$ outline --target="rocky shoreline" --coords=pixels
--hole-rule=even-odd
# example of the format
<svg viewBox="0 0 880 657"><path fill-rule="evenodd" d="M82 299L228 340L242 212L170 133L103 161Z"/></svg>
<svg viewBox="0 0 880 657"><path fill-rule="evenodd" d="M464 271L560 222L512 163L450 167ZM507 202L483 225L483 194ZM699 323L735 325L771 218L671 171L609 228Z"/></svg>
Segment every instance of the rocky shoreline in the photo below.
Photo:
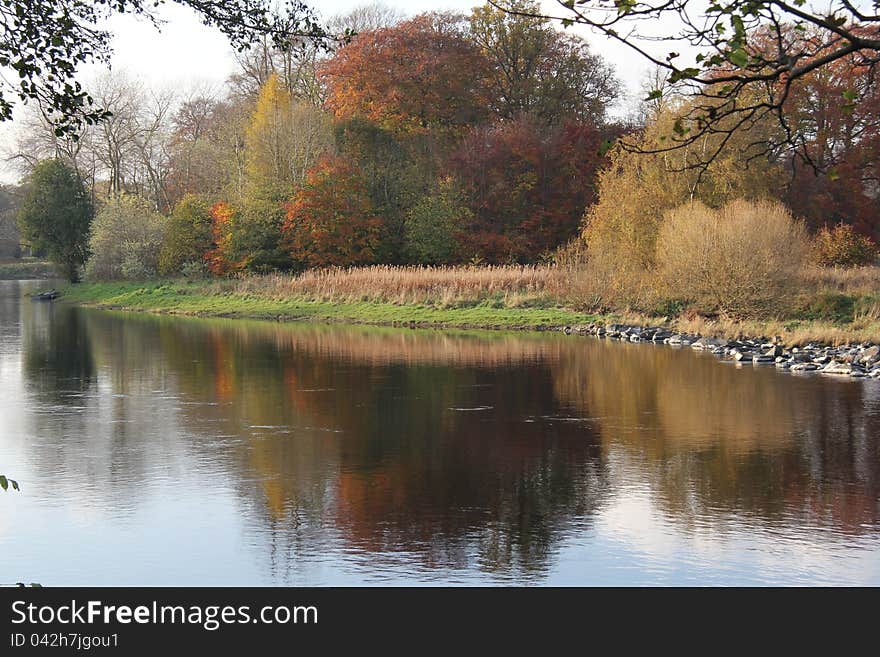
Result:
<svg viewBox="0 0 880 657"><path fill-rule="evenodd" d="M865 378L880 379L880 345L873 343L863 343L834 346L818 343L810 343L802 346L787 348L779 337L773 339L761 338L745 338L730 340L676 332L668 328L620 324L592 325L583 326L565 326L562 331L567 334L589 335L604 339L631 342L648 342L709 352L722 360L747 364L774 366L778 369L796 372L815 372L852 378Z"/></svg>

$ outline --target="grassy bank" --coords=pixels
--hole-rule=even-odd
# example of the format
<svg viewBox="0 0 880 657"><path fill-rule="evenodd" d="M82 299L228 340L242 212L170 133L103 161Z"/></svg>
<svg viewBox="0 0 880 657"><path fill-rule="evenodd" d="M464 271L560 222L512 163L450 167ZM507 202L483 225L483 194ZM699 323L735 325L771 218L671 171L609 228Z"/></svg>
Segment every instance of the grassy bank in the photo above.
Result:
<svg viewBox="0 0 880 657"><path fill-rule="evenodd" d="M819 341L835 344L856 341L880 341L880 270L816 273L797 312L784 316L742 320L702 316L686 306L664 307L666 313L604 312L580 302L577 292L580 288L571 271L550 267L467 267L430 269L376 267L353 270L316 271L297 276L282 275L254 276L236 280L221 280L88 283L64 288L64 300L83 305L113 309L186 315L393 325L501 329L546 329L601 322L665 325L687 332L728 337L747 336L780 336L789 344Z"/></svg>
<svg viewBox="0 0 880 657"><path fill-rule="evenodd" d="M13 259L9 260L0 260L0 280L48 279L58 277L56 268L52 263L40 260L24 259Z"/></svg>
<svg viewBox="0 0 880 657"><path fill-rule="evenodd" d="M355 323L362 324L501 329L540 329L596 321L596 316L540 302L512 307L505 305L502 298L488 298L478 301L461 300L458 304L438 305L427 303L400 304L384 301L344 299L325 299L303 296L279 298L253 291L230 289L228 285L206 282L169 281L149 283L96 283L66 287L62 293L65 301L101 308L198 316Z"/></svg>

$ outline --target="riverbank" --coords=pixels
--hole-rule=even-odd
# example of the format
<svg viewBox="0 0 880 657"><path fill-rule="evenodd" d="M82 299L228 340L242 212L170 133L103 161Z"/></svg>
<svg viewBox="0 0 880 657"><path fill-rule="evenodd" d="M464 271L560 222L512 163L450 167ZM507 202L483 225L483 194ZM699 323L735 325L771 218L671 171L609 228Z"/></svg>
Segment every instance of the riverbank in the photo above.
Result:
<svg viewBox="0 0 880 657"><path fill-rule="evenodd" d="M13 259L11 260L0 260L0 280L44 280L58 277L57 269L53 264L47 261L28 259Z"/></svg>
<svg viewBox="0 0 880 657"><path fill-rule="evenodd" d="M520 330L574 330L580 332L591 325L661 326L676 333L729 339L762 338L790 346L817 344L836 346L855 343L880 342L880 313L871 307L871 296L826 291L809 304L809 315L791 318L741 321L683 313L677 317L631 313L596 313L579 309L565 294L565 280L550 268L472 268L458 273L447 271L421 273L416 281L390 269L380 283L371 284L377 273L368 271L314 273L298 277L276 275L235 280L216 280L92 283L62 287L62 301L106 309L193 316L346 323L394 326Z"/></svg>

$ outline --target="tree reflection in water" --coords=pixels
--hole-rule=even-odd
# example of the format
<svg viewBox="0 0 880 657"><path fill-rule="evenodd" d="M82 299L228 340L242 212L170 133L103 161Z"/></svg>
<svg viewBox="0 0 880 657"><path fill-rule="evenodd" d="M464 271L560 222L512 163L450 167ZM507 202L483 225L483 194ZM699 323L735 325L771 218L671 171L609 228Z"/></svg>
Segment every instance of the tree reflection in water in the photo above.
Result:
<svg viewBox="0 0 880 657"><path fill-rule="evenodd" d="M123 485L137 505L137 485L163 457L210 464L234 485L250 535L245 539L266 549L265 563L276 580L296 581L300 565L336 540L354 551L374 555L376 567L404 560L418 568L477 569L507 578L539 577L553 567L555 553L568 534L588 532L601 508L637 481L655 493L664 514L685 531L701 520L722 525L731 518L780 528L792 523L852 534L878 531L880 412L873 384L780 374L771 368L741 370L688 351L553 335L465 333L195 320L113 314L67 308L49 321L33 317L24 342L27 383L40 403L66 403L63 391L89 391L99 378L118 402L108 404L114 425L109 440L92 440L89 450L110 450L116 467L97 477L93 492L111 502ZM152 451L139 443L157 421L165 422L162 449ZM42 448L50 479L65 451L56 439ZM148 406L164 395L172 400L173 418L157 419Z"/></svg>

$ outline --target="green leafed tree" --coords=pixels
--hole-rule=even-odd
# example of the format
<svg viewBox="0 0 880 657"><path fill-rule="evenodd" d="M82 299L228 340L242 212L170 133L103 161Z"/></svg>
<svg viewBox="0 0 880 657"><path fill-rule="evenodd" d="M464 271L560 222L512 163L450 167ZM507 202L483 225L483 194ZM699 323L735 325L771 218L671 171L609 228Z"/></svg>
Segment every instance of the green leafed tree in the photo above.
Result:
<svg viewBox="0 0 880 657"><path fill-rule="evenodd" d="M88 257L88 242L90 226L94 212L90 196L82 182L73 169L59 160L47 160L37 164L26 180L27 191L18 214L19 228L23 238L36 250L44 250L53 262L57 264L71 282L78 282L80 269Z"/></svg>
<svg viewBox="0 0 880 657"><path fill-rule="evenodd" d="M212 221L210 204L197 196L189 195L178 202L168 220L158 262L159 273L164 276L178 275L186 264L203 262L204 255L212 246Z"/></svg>
<svg viewBox="0 0 880 657"><path fill-rule="evenodd" d="M454 262L459 259L460 246L456 235L466 227L472 216L463 195L451 177L440 181L437 189L434 193L424 197L412 207L408 213L405 225L406 241L405 248L408 258L415 263L436 265Z"/></svg>

